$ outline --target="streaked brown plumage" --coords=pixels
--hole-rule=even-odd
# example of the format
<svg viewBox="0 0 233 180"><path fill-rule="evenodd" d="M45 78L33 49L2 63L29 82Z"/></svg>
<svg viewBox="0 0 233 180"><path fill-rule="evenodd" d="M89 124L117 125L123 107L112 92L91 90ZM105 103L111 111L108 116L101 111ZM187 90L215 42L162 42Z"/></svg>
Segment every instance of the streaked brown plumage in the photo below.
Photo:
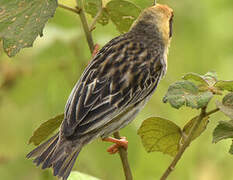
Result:
<svg viewBox="0 0 233 180"><path fill-rule="evenodd" d="M79 80L73 89L70 95L65 108L65 117L59 132L57 134L28 154L27 158L35 157L34 162L38 165L42 164L42 169L52 167L54 170L54 175L61 177L65 180L69 175L77 156L84 145L99 137L105 138L122 128L131 122L149 99L155 90L160 80L166 72L167 64L167 55L170 42L173 12L168 6L156 4L158 5L146 9L141 14L128 33L118 36L105 45L96 55L87 67Z"/></svg>

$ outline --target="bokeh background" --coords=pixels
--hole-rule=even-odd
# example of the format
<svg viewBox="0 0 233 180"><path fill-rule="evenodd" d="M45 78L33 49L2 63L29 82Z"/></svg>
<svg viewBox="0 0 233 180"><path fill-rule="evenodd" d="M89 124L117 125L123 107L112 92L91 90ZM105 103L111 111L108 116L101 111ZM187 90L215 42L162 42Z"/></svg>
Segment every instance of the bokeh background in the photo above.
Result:
<svg viewBox="0 0 233 180"><path fill-rule="evenodd" d="M23 50L14 58L8 58L0 47L0 180L54 180L51 170L42 171L34 166L31 160L27 160L25 156L34 146L26 144L32 133L42 122L63 111L69 93L90 59L89 51L78 16L74 14L58 8L54 18L50 20L44 31L44 37L36 40L34 47ZM194 72L203 74L210 70L216 71L221 79L233 79L233 0L191 0L179 1L161 0L160 3L168 4L175 10L173 38L169 56L168 73L162 81L152 99L132 123L121 131L121 135L127 136L129 143L129 159L135 180L155 180L159 178L172 160L170 156L157 152L148 154L144 149L137 134L137 130L144 119L153 116L160 116L172 120L182 127L188 119L196 115L199 111L186 108L178 110L172 108L167 104L162 104L162 99L169 85L180 78L187 72ZM200 138L194 141L184 155L169 179L174 180L233 180L233 157L228 152L231 140L212 145L212 132L218 121L227 119L220 113L212 116L207 129ZM118 155L111 156L106 153L106 149L110 144L97 140L83 149L79 156L74 169L97 177L103 180L124 180L121 163ZM102 46L111 39L119 34L114 25L111 23L105 26L98 25L93 34L94 40ZM131 0L141 7L146 7L151 3L147 0ZM66 4L74 6L74 1L67 0ZM215 106L213 101L211 107Z"/></svg>

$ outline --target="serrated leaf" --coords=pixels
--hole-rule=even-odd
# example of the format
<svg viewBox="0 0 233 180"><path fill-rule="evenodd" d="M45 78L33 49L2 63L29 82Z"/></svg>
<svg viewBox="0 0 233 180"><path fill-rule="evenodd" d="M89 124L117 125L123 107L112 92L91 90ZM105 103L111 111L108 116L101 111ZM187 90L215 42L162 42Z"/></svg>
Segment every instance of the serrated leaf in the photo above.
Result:
<svg viewBox="0 0 233 180"><path fill-rule="evenodd" d="M231 121L220 121L216 128L214 129L213 136L213 143L216 143L223 139L232 138L233 138L233 120L229 120Z"/></svg>
<svg viewBox="0 0 233 180"><path fill-rule="evenodd" d="M213 96L214 95L210 92L200 92L199 93L198 88L194 83L187 81L179 81L169 86L169 88L163 100L165 103L168 102L170 103L172 107L179 109L181 107L185 105L188 107L194 108L198 109L206 106Z"/></svg>
<svg viewBox="0 0 233 180"><path fill-rule="evenodd" d="M200 75L196 73L188 73L182 77L184 78L182 79L189 80L193 80L199 82L203 85L208 86L212 86L218 81L217 78L217 73L212 71L211 71L209 72L208 72L204 75Z"/></svg>
<svg viewBox="0 0 233 180"><path fill-rule="evenodd" d="M196 73L188 73L184 75L183 78L185 80L193 80L198 82L204 85L208 86L208 84L203 77L203 76Z"/></svg>
<svg viewBox="0 0 233 180"><path fill-rule="evenodd" d="M139 15L141 11L141 9L131 2L123 0L111 0L111 1L107 3L106 7L109 15L112 21L116 26L118 30L122 33L128 32L132 24L137 18Z"/></svg>
<svg viewBox="0 0 233 180"><path fill-rule="evenodd" d="M233 92L233 81L225 81L221 80L217 82L216 82L214 86L215 87L216 87L222 90L226 90L232 92Z"/></svg>
<svg viewBox="0 0 233 180"><path fill-rule="evenodd" d="M98 19L97 22L103 25L104 25L108 24L109 20L109 16L105 7L103 7L101 3L101 0L85 0L84 3L84 7L86 12L92 16L94 18L97 14L99 11L101 7L102 6L103 8L101 14Z"/></svg>
<svg viewBox="0 0 233 180"><path fill-rule="evenodd" d="M232 119L233 119L233 93L230 93L228 94L223 98L222 103L218 101L216 103L217 106L220 110L222 112L226 115Z"/></svg>
<svg viewBox="0 0 233 180"><path fill-rule="evenodd" d="M217 75L217 73L213 71L209 71L211 72L207 72L203 77L205 80L209 85L209 86L213 86L218 80Z"/></svg>
<svg viewBox="0 0 233 180"><path fill-rule="evenodd" d="M169 120L158 117L153 117L145 120L143 122L141 126L138 131L138 135L141 137L142 143L145 148L147 152L159 151L172 156L175 156L178 151L180 139L181 139L181 131L180 127L176 125L176 124Z"/></svg>
<svg viewBox="0 0 233 180"><path fill-rule="evenodd" d="M34 41L38 35L43 36L43 29L45 25L49 18L53 16L57 7L57 0L0 0L0 36L3 40L3 47L8 56L12 57L17 53L23 48L32 46Z"/></svg>
<svg viewBox="0 0 233 180"><path fill-rule="evenodd" d="M232 108L225 106L220 102L218 101L216 101L216 105L220 110L222 112L226 115L231 118L233 117L233 112Z"/></svg>
<svg viewBox="0 0 233 180"><path fill-rule="evenodd" d="M225 95L222 101L223 105L226 106L231 107L233 110L233 93L228 93L230 94Z"/></svg>
<svg viewBox="0 0 233 180"><path fill-rule="evenodd" d="M198 84L199 91L206 92L204 91L209 91L213 93L214 94L222 95L221 94L221 92L219 88L217 88L214 86L218 80L217 79L217 74L214 72L208 72L204 75L200 75L195 73L189 73L183 76L183 79L186 80L193 80L197 82L199 82L199 86Z"/></svg>
<svg viewBox="0 0 233 180"><path fill-rule="evenodd" d="M210 71L208 72L203 76L208 77L210 77L216 80L217 82L218 78L217 73L214 71Z"/></svg>
<svg viewBox="0 0 233 180"><path fill-rule="evenodd" d="M192 141L202 134L206 128L208 123L209 123L208 119L210 118L207 116L208 117L204 117L199 125L199 126L195 132L194 133L192 137ZM190 131L194 125L196 121L197 121L199 117L198 116L192 119L184 126L183 131L186 135L189 135Z"/></svg>
<svg viewBox="0 0 233 180"><path fill-rule="evenodd" d="M38 145L43 141L57 129L61 124L64 118L64 114L62 114L55 116L55 117L48 120L40 125L34 132L32 136L29 140L29 144L32 143L35 145Z"/></svg>
<svg viewBox="0 0 233 180"><path fill-rule="evenodd" d="M101 180L97 178L86 174L75 171L72 171L68 178L68 180Z"/></svg>

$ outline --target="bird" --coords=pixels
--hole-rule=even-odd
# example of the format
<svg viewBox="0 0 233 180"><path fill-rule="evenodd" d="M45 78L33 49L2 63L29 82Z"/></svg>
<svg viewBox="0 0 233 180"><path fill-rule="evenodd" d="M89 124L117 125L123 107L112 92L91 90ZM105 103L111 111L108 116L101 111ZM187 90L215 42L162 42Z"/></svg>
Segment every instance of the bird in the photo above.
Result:
<svg viewBox="0 0 233 180"><path fill-rule="evenodd" d="M58 132L48 140L37 147L28 154L26 158L34 158L34 162L37 166L42 165L42 169L49 168L53 168L53 175L57 176L63 180L67 179L82 148L89 143L98 138L108 141L116 144L108 150L113 154L120 145L127 149L127 141L125 138L115 139L110 136L130 123L136 116L148 101L156 89L160 81L164 76L167 70L167 57L172 35L173 11L168 5L157 4L143 10L139 16L132 25L129 31L114 38L105 45L95 55L87 66L71 92L66 104L64 114L64 118Z"/></svg>

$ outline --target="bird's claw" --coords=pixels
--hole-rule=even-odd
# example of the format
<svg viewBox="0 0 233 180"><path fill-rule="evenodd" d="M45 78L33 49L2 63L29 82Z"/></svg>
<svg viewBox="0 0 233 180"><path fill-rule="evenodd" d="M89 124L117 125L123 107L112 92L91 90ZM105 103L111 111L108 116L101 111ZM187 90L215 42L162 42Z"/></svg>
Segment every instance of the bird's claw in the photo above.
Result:
<svg viewBox="0 0 233 180"><path fill-rule="evenodd" d="M117 139L109 137L102 140L104 140L104 141L116 143L114 145L110 146L107 150L107 152L111 153L109 154L114 154L118 152L120 147L124 148L126 151L128 148L128 140L127 142L126 137L122 137L119 139Z"/></svg>

